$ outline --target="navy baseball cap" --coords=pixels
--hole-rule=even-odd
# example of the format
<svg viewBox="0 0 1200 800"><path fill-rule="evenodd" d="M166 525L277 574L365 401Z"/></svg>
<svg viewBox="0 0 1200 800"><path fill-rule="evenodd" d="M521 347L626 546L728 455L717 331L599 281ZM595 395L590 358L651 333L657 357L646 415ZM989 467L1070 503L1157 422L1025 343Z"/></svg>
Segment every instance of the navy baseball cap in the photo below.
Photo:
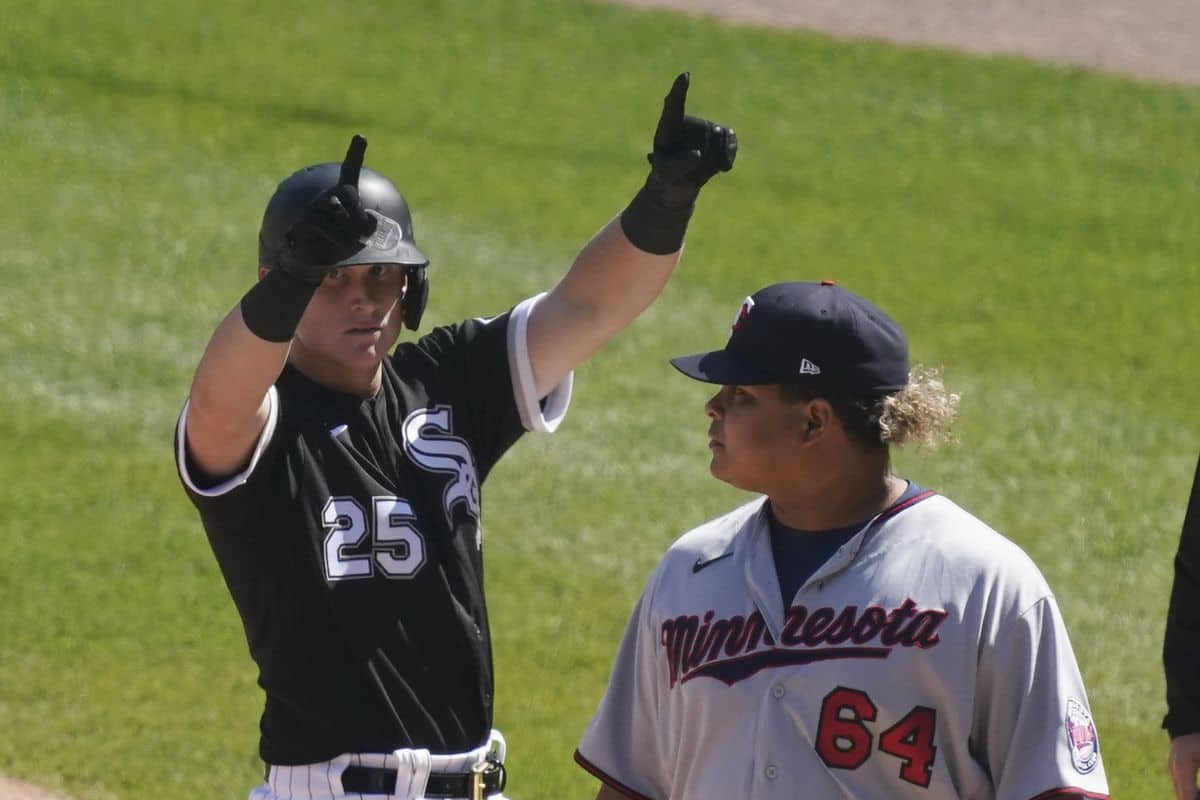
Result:
<svg viewBox="0 0 1200 800"><path fill-rule="evenodd" d="M888 393L902 388L909 382L908 340L898 324L879 308L831 281L780 283L765 287L744 300L733 323L724 349L670 359L673 366L685 375L704 382L726 385L759 385L789 383L811 383L814 389L834 389L857 394Z"/></svg>

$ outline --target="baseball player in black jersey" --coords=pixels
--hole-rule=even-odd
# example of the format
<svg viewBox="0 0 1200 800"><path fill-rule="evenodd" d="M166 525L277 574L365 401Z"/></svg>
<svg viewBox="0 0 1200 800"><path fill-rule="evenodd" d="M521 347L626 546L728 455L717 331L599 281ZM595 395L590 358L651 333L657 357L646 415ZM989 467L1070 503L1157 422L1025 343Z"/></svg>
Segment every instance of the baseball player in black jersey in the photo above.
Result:
<svg viewBox="0 0 1200 800"><path fill-rule="evenodd" d="M1168 767L1176 800L1200 800L1197 778L1200 773L1200 461L1198 461L1174 563L1174 575L1164 637L1163 656L1166 681L1168 711L1162 724L1171 738L1168 761Z"/></svg>
<svg viewBox="0 0 1200 800"><path fill-rule="evenodd" d="M557 286L498 315L440 327L391 351L403 325L416 330L427 298L429 261L416 245L408 205L389 179L362 166L367 142L355 135L343 162L305 167L282 182L266 208L260 235L259 280L217 327L201 359L174 437L178 471L201 520L241 618L265 697L260 744L267 780L250 794L255 800L380 795L409 798L501 796L504 782L504 739L493 729L492 658L482 574L481 485L496 462L525 431L553 431L568 408L573 369L634 319L660 293L676 265L695 200L706 180L733 167L737 139L729 128L683 114L689 78L680 74L665 98L645 184L626 208L589 240Z"/></svg>

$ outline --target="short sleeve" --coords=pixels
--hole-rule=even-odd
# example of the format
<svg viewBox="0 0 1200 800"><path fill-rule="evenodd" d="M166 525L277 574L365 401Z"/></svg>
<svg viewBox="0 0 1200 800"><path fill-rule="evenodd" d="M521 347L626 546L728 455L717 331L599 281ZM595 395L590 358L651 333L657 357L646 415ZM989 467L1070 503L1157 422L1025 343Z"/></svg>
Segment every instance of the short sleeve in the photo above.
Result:
<svg viewBox="0 0 1200 800"><path fill-rule="evenodd" d="M996 800L1026 800L1058 790L1082 792L1088 797L1109 797L1099 740L1080 673L1065 627L1053 596L1047 595L1005 626L981 659L972 745L977 757L994 779Z"/></svg>
<svg viewBox="0 0 1200 800"><path fill-rule="evenodd" d="M650 618L650 601L647 594L643 594L631 616L618 651L606 691L596 713L584 733L574 759L592 775L630 798L666 799L669 785L659 717L660 690L654 655L657 642Z"/></svg>
<svg viewBox="0 0 1200 800"><path fill-rule="evenodd" d="M175 448L176 465L180 479L189 495L194 500L201 498L216 498L227 494L244 485L254 476L272 438L279 418L279 402L278 393L274 385L267 390L268 417L246 464L240 471L212 485L198 478L187 451L186 438L186 429L188 414L188 403L184 405L176 425Z"/></svg>
<svg viewBox="0 0 1200 800"><path fill-rule="evenodd" d="M443 405L453 409L455 433L469 443L482 481L499 458L527 431L553 432L567 411L573 377L571 373L543 399L535 395L527 339L528 317L541 295L524 300L510 311L496 316L475 318L435 329L415 342L398 345L391 362L408 395L408 407Z"/></svg>
<svg viewBox="0 0 1200 800"><path fill-rule="evenodd" d="M565 416L570 403L574 373L570 373L544 398L538 397L534 387L533 371L529 356L527 335L529 315L545 294L541 294L523 301L513 309L508 329L508 348L510 371L516 405L524 428L531 432L553 432Z"/></svg>

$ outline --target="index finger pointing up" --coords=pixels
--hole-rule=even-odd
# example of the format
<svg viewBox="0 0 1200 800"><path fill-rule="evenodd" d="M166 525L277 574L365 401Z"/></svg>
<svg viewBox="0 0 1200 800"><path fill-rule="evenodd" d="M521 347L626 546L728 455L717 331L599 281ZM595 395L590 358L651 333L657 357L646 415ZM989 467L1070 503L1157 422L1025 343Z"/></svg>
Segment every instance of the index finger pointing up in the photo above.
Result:
<svg viewBox="0 0 1200 800"><path fill-rule="evenodd" d="M352 139L341 167L339 178L339 184L357 187L362 166L367 142L362 136L355 134Z"/></svg>
<svg viewBox="0 0 1200 800"><path fill-rule="evenodd" d="M654 146L655 150L670 150L679 144L683 134L683 120L686 97L690 82L690 75L687 71L677 76L670 90L664 100L663 109L655 135Z"/></svg>

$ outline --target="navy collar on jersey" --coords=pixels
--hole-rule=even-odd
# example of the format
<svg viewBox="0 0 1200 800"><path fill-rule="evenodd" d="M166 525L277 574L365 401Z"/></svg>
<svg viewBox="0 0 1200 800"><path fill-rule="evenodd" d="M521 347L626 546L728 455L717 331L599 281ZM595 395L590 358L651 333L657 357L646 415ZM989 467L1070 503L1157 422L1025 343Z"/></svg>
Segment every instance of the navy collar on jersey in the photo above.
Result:
<svg viewBox="0 0 1200 800"><path fill-rule="evenodd" d="M759 524L769 533L772 527L772 519L769 498L764 496L760 500L758 508L738 526L737 530L730 539L722 543L713 542L698 554L692 565L692 572L696 573L736 552L748 526ZM876 528L883 522L910 507L936 494L936 492L923 489L910 480L908 487L896 501L872 520L865 520L855 526L860 529L869 523L871 528Z"/></svg>
<svg viewBox="0 0 1200 800"><path fill-rule="evenodd" d="M792 528L779 521L772 512L768 515L770 543L785 610L800 587L842 547L874 520L886 518L892 510L921 495L923 490L909 481L903 494L882 513L847 526L817 531L808 531Z"/></svg>
<svg viewBox="0 0 1200 800"><path fill-rule="evenodd" d="M769 514L768 521L772 532L810 534L835 538L861 529L873 520L877 524L892 516L922 499L934 493L923 489L913 481L907 481L907 486L904 492L889 506L877 515L857 522L851 525L825 530L811 531L792 528L782 523L776 518L771 510L769 497L764 507L764 511Z"/></svg>

